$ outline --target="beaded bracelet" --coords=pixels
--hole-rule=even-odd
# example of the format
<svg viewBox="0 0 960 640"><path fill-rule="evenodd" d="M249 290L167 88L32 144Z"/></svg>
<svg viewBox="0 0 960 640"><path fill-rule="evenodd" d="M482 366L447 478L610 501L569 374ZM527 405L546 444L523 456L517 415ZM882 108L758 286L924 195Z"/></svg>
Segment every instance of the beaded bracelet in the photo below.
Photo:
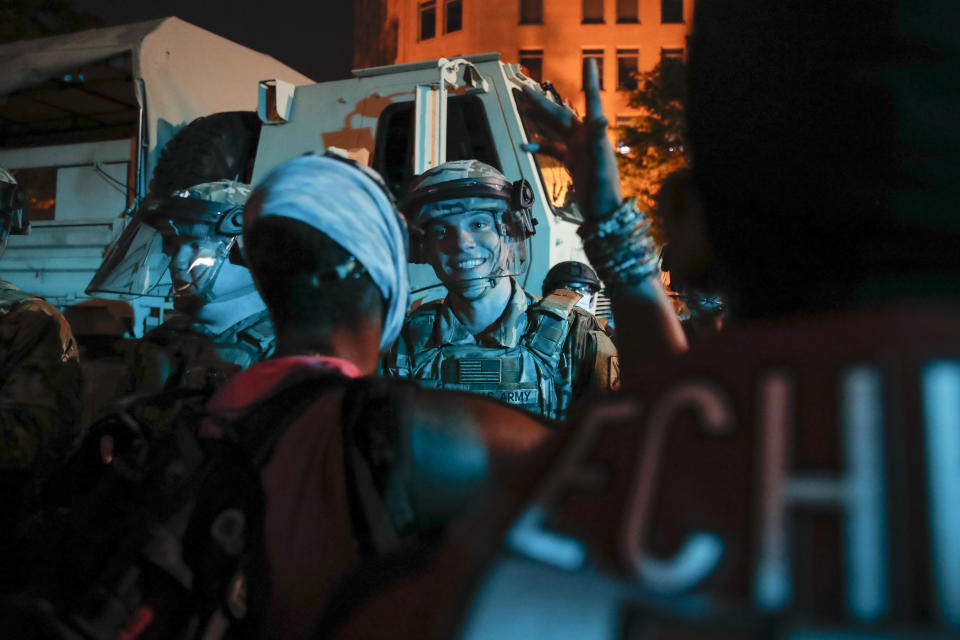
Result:
<svg viewBox="0 0 960 640"><path fill-rule="evenodd" d="M578 231L583 241L586 254L601 280L610 288L633 285L659 273L659 253L650 233L650 222L646 214L637 208L635 199L630 198L613 212L584 224Z"/></svg>

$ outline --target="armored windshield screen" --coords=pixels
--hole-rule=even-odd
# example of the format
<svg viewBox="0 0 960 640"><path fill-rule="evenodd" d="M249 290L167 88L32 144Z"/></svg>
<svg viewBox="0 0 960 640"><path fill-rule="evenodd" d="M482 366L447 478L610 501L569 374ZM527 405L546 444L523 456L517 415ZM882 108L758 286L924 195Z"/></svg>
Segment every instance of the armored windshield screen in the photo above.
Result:
<svg viewBox="0 0 960 640"><path fill-rule="evenodd" d="M143 295L165 297L169 294L171 283L168 273L170 259L162 250L162 236L157 230L142 224L139 219L133 219L127 226L121 235L108 251L104 260L86 289L87 294L108 293L129 297L137 297Z"/></svg>
<svg viewBox="0 0 960 640"><path fill-rule="evenodd" d="M377 126L377 142L372 166L380 173L395 196L401 196L412 177L413 159L414 101L406 101L390 105L380 115ZM477 159L502 171L487 117L481 101L477 96L449 96L447 104L447 130L446 161Z"/></svg>

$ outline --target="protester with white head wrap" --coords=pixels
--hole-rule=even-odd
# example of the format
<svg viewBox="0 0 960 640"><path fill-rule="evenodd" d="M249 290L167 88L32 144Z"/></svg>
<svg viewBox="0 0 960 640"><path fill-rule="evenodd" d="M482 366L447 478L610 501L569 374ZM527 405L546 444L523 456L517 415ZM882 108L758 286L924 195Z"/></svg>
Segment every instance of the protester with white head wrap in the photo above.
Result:
<svg viewBox="0 0 960 640"><path fill-rule="evenodd" d="M251 215L285 217L303 222L325 234L357 258L370 275L388 305L380 345L382 351L388 349L397 338L407 310L409 295L407 264L407 230L378 174L347 159L328 155L304 155L275 167L257 186L253 195L263 200ZM244 218L244 226L248 227L254 220Z"/></svg>

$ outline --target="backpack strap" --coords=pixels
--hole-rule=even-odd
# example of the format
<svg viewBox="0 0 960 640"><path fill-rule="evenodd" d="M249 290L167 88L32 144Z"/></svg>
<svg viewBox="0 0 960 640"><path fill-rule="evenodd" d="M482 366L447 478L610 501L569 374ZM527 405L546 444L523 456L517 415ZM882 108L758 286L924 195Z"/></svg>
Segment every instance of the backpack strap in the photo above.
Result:
<svg viewBox="0 0 960 640"><path fill-rule="evenodd" d="M269 461L273 454L276 444L294 422L305 413L321 393L335 386L349 384L349 380L340 374L329 372L310 372L304 377L297 377L284 383L282 389L272 391L268 397L258 402L237 421L232 421L230 427L233 432L233 437L250 456L254 467L259 469Z"/></svg>
<svg viewBox="0 0 960 640"><path fill-rule="evenodd" d="M412 454L410 450L409 417L417 386L412 381L380 378L364 378L349 387L345 393L341 412L342 418L343 457L347 483L348 501L355 539L363 553L383 554L399 550L415 539L419 528L410 495Z"/></svg>
<svg viewBox="0 0 960 640"><path fill-rule="evenodd" d="M338 385L346 388L340 411L342 429L343 457L349 513L354 537L362 552L380 554L402 549L418 529L409 494L411 454L407 418L416 388L413 382L372 377L353 381L335 373L309 372L305 377L285 382L283 388L256 404L240 419L223 425L232 431L229 437L247 452L254 468L262 468L270 459L277 443L293 423L308 410L320 394Z"/></svg>

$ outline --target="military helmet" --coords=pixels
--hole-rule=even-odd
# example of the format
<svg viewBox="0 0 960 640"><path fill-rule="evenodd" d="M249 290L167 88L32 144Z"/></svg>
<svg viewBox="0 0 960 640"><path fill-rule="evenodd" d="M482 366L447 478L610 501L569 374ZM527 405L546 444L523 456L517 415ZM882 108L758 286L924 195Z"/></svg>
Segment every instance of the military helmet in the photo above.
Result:
<svg viewBox="0 0 960 640"><path fill-rule="evenodd" d="M233 237L238 236L242 230L242 216L244 204L252 191L250 185L231 180L219 180L211 182L199 184L186 189L175 191L169 198L151 199L144 202L140 215L144 223L163 232L172 229L178 236L182 233L193 236L203 235ZM204 226L210 228L205 235L200 227Z"/></svg>
<svg viewBox="0 0 960 640"><path fill-rule="evenodd" d="M509 182L503 174L495 168L478 160L459 160L445 163L426 171L413 181L399 204L400 209L410 221L419 226L434 218L477 209L487 209L503 211L527 209L533 204L533 192L528 182L522 180L515 183Z"/></svg>
<svg viewBox="0 0 960 640"><path fill-rule="evenodd" d="M576 283L587 287L595 294L601 287L601 283L595 272L589 265L576 261L564 261L553 266L548 272L543 282L543 296L558 288L570 288L563 285Z"/></svg>
<svg viewBox="0 0 960 640"><path fill-rule="evenodd" d="M496 216L498 234L520 244L535 233L535 222L532 217L533 189L527 181L522 179L512 183L498 170L490 165L477 160L458 160L444 163L423 173L412 182L397 206L405 216L411 229L410 262L423 263L425 259L422 243L422 227L437 218L471 211L489 211Z"/></svg>
<svg viewBox="0 0 960 640"><path fill-rule="evenodd" d="M13 175L7 170L0 166L0 241L5 241L7 236L11 234L25 234L29 232L29 222L27 214L27 199L26 194Z"/></svg>
<svg viewBox="0 0 960 640"><path fill-rule="evenodd" d="M242 265L243 260L240 248L244 205L252 190L249 185L231 180L216 180L176 191L168 197L146 199L122 235L112 247L87 289L89 294L106 292L130 295L167 295L161 283L167 271L173 281L175 299L188 293L212 300L213 285L226 261Z"/></svg>

